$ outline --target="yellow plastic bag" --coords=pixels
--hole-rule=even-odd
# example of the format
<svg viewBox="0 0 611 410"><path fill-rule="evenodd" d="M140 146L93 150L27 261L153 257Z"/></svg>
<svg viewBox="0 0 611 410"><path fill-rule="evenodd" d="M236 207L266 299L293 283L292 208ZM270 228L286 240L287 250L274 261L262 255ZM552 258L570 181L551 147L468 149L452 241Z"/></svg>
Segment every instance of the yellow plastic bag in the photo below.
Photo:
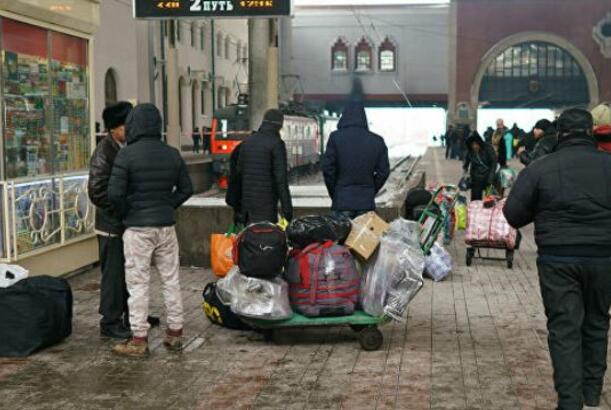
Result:
<svg viewBox="0 0 611 410"><path fill-rule="evenodd" d="M210 252L212 269L215 275L219 277L225 277L234 265L233 258L233 248L236 237L235 232L235 227L233 224L228 232L224 234L212 234L210 240Z"/></svg>
<svg viewBox="0 0 611 410"><path fill-rule="evenodd" d="M466 204L462 203L457 203L455 207L456 223L456 229L459 230L465 230L467 229L468 217L468 212Z"/></svg>
<svg viewBox="0 0 611 410"><path fill-rule="evenodd" d="M278 222L277 226L283 231L287 231L286 230L288 227L289 223L287 219L283 218Z"/></svg>

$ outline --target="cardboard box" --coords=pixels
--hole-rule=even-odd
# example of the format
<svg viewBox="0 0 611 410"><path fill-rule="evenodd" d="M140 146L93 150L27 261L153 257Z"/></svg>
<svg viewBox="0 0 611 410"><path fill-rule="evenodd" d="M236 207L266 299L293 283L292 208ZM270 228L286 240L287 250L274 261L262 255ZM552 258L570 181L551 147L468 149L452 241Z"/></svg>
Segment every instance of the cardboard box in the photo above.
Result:
<svg viewBox="0 0 611 410"><path fill-rule="evenodd" d="M352 220L353 226L351 232L345 243L347 247L351 249L355 253L366 261L373 255L380 243L382 236L389 230L390 226L374 212L370 212Z"/></svg>

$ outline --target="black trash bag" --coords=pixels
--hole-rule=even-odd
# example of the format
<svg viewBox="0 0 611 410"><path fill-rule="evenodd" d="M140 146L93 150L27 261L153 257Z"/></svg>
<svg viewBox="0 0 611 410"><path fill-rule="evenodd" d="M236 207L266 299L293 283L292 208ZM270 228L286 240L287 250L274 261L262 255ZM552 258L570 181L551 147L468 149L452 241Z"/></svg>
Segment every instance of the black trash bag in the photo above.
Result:
<svg viewBox="0 0 611 410"><path fill-rule="evenodd" d="M334 241L343 244L349 235L352 228L352 224L349 218L344 216L329 216L308 216L293 220L287 229L287 233L288 239L292 247L299 249L303 249L312 244L317 243L323 243L327 241Z"/></svg>
<svg viewBox="0 0 611 410"><path fill-rule="evenodd" d="M72 334L73 298L69 283L64 279L45 276L24 279L7 288L0 289L0 357L24 357L44 348L55 345Z"/></svg>

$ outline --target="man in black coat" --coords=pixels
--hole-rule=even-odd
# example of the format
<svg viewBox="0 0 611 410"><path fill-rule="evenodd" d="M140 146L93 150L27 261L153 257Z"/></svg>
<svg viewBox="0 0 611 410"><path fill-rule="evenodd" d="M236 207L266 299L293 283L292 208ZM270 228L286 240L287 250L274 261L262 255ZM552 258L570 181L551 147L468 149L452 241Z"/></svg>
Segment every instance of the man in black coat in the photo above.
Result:
<svg viewBox="0 0 611 410"><path fill-rule="evenodd" d="M539 158L552 152L555 148L558 142L556 129L550 121L546 119L543 119L537 122L533 130L533 135L536 140L536 143L534 147L531 151L527 151L526 146L520 146L517 152L521 163L526 166Z"/></svg>
<svg viewBox="0 0 611 410"><path fill-rule="evenodd" d="M115 346L114 352L123 355L140 357L148 353L147 339L149 326L147 322L149 285L152 263L156 266L161 277L168 324L164 345L171 350L180 350L182 346L184 316L179 279L179 250L175 227L175 210L192 195L193 189L186 165L178 150L168 146L161 139L162 120L158 109L153 104L141 104L134 108L126 120L128 145L117 154L109 183L108 196L113 206L122 217L125 226L124 243L126 280L129 293L128 303L132 338L126 343Z"/></svg>
<svg viewBox="0 0 611 410"><path fill-rule="evenodd" d="M611 294L611 156L597 150L592 134L593 124L592 116L585 110L571 109L562 114L558 121L558 145L554 152L534 162L522 171L506 202L504 213L511 226L519 228L534 222L538 256L537 263L549 334L548 339L554 371L554 384L558 394L558 409L582 409L583 404L594 407L599 405L606 368Z"/></svg>
<svg viewBox="0 0 611 410"><path fill-rule="evenodd" d="M96 207L95 228L98 239L101 272L100 299L99 312L102 316L100 323L100 331L103 336L126 339L132 334L126 323L128 309L127 304L128 295L125 281L123 244L122 237L124 228L120 217L109 201L108 194L108 184L115 159L120 149L125 143L125 121L133 106L127 102L120 102L103 110L103 120L108 133L98 144L91 158L88 186L89 198Z"/></svg>
<svg viewBox="0 0 611 410"><path fill-rule="evenodd" d="M326 186L329 194L332 199L332 210L342 214L352 219L367 212L375 210L375 198L386 182L390 174L388 150L383 138L369 131L367 118L363 104L359 102L352 102L346 107L338 124L338 130L331 134L322 161L322 169Z"/></svg>
<svg viewBox="0 0 611 410"><path fill-rule="evenodd" d="M278 109L271 109L266 112L262 123L258 131L249 136L240 146L237 171L241 178L241 192L240 211L247 223L268 222L276 223L278 219L278 204L280 200L282 216L289 221L293 218L293 209L288 180L288 167L286 147L280 133L284 123L284 115Z"/></svg>
<svg viewBox="0 0 611 410"><path fill-rule="evenodd" d="M463 165L463 170L465 174L469 173L471 178L471 201L483 200L483 192L486 188L494 183L497 165L497 156L492 145L484 142L477 131L473 131L466 141L467 151Z"/></svg>

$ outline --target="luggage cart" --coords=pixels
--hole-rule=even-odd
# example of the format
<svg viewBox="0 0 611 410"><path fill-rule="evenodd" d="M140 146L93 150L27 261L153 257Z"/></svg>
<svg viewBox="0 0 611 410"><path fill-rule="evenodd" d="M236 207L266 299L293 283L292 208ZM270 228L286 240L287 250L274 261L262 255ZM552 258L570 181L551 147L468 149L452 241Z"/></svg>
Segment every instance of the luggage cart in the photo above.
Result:
<svg viewBox="0 0 611 410"><path fill-rule="evenodd" d="M389 322L391 318L387 316L376 317L369 315L362 311L355 311L354 315L346 316L323 317L311 318L296 313L289 319L281 321L269 321L249 318L241 316L241 320L262 333L266 341L273 341L276 331L282 329L336 326L349 326L358 336L359 342L363 350L370 351L378 350L383 345L383 335L378 326Z"/></svg>
<svg viewBox="0 0 611 410"><path fill-rule="evenodd" d="M471 267L474 259L487 260L502 261L506 261L508 269L513 269L513 265L515 249L509 249L504 245L498 244L498 245L485 242L473 242L467 246L466 255L466 265ZM505 258L497 257L492 257L488 255L482 255L481 251L482 249L491 250L505 250Z"/></svg>
<svg viewBox="0 0 611 410"><path fill-rule="evenodd" d="M449 235L451 214L456 203L459 193L458 187L451 185L443 185L433 192L432 199L422 213L418 221L421 227L421 246L425 255L428 254L435 243L442 229L446 228L446 235Z"/></svg>

